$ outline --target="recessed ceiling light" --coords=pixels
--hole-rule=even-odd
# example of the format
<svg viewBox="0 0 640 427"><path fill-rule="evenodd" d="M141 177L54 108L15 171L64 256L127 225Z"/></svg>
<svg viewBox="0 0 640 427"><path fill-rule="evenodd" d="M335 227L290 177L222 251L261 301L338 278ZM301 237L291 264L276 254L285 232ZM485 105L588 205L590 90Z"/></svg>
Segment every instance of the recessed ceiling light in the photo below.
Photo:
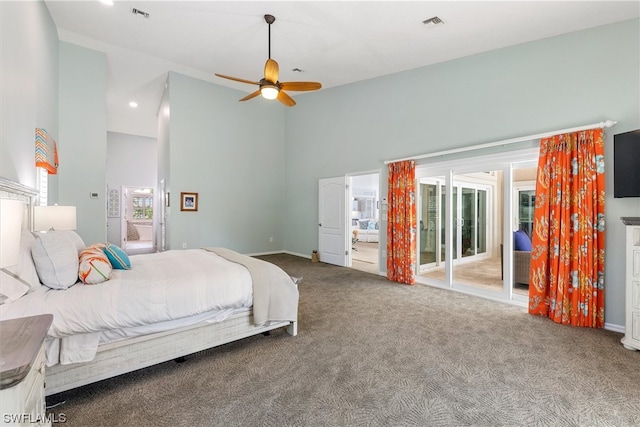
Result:
<svg viewBox="0 0 640 427"><path fill-rule="evenodd" d="M130 101L129 104L130 107L132 108L136 108L138 107L138 103L134 101Z"/></svg>
<svg viewBox="0 0 640 427"><path fill-rule="evenodd" d="M101 0L99 1L105 5L109 6L113 6L114 3L113 0Z"/></svg>

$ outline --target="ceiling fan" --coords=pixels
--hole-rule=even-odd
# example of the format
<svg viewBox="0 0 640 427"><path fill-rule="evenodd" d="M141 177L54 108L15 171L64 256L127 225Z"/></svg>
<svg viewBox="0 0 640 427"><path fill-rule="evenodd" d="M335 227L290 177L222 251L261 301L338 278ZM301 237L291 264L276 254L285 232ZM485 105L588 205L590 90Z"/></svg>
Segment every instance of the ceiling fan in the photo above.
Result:
<svg viewBox="0 0 640 427"><path fill-rule="evenodd" d="M258 85L259 89L253 92L238 101L246 101L260 95L267 99L276 99L285 105L291 107L297 104L294 99L285 92L285 90L296 91L308 91L320 89L322 85L318 82L278 82L279 71L279 67L277 62L271 58L271 41L270 32L271 26L275 21L275 17L271 15L267 14L263 17L269 26L269 45L268 58L265 64L264 76L261 80L257 82L220 74L214 74L219 77L245 83Z"/></svg>

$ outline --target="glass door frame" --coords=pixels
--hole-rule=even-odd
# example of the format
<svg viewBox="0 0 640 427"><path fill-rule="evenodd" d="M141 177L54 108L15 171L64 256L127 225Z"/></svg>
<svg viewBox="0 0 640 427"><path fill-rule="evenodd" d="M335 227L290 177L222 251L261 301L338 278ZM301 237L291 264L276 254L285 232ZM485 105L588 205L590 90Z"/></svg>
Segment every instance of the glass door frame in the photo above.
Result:
<svg viewBox="0 0 640 427"><path fill-rule="evenodd" d="M445 181L444 177L431 177L427 178L418 178L417 183L418 191L421 197L418 197L419 227L416 237L416 246L418 262L417 261L418 275L431 268L438 266L444 262L442 250L443 240L443 216L441 213L443 209L442 204L443 187L445 186ZM428 223L424 225L424 217L420 223L422 216L423 208L423 200L422 185L432 185L435 189L435 194L434 198L435 204L435 222L432 224ZM426 247L423 241L427 239L433 242L434 260L429 263L421 263L421 248ZM433 228L434 236L428 236ZM430 221L429 217L426 221Z"/></svg>
<svg viewBox="0 0 640 427"><path fill-rule="evenodd" d="M479 225L478 224L478 196L480 191L486 191L484 217L489 218L491 214L491 202L494 197L494 192L498 190L490 185L462 180L454 175L453 187L458 189L455 193L457 197L456 210L456 218L459 219L456 225L456 240L455 244L456 252L454 260L460 261L465 260L471 260L486 257L489 252L493 249L493 241L489 237L493 228L489 225L484 227L486 232L485 239L485 250L481 255L477 252L479 247L478 240ZM474 249L474 254L470 256L465 256L463 249L463 229L465 220L463 217L463 189L471 189L474 191L473 206L473 230L475 230L472 237L472 246Z"/></svg>
<svg viewBox="0 0 640 427"><path fill-rule="evenodd" d="M419 190L421 179L445 177L445 194L451 195L454 187L454 175L470 173L486 170L503 172L502 190L497 186L495 197L502 197L502 212L495 212L496 216L502 214L502 226L503 254L511 254L513 250L513 239L503 237L513 235L513 210L516 202L514 198L513 171L518 168L537 166L539 148L536 143L531 146L512 151L438 162L419 164L416 170L416 183ZM453 259L453 215L447 215L442 219L445 223L445 280L426 279L420 276L420 264L416 262L416 282L479 296L484 298L507 302L526 307L528 300L526 296L513 293L513 261L512 256L503 256L503 286L499 292L453 282L453 262L446 262ZM452 212L453 206L453 197L447 196L445 203L446 212ZM495 251L498 246L498 242L493 242ZM421 239L417 238L417 246Z"/></svg>
<svg viewBox="0 0 640 427"><path fill-rule="evenodd" d="M514 196L513 227L515 231L521 228L520 203L520 192L534 191L535 195L535 181L522 181L517 184L519 185L514 185L513 191L514 193L513 198ZM531 238L531 230L525 230Z"/></svg>
<svg viewBox="0 0 640 427"><path fill-rule="evenodd" d="M491 235L492 226L488 225L485 232L485 250L481 255L477 252L479 247L478 240L478 216L476 211L478 207L478 196L481 190L486 193L484 208L484 217L488 218L491 214L490 203L493 199L495 190L489 185L477 182L465 181L459 178L454 180L450 191L455 198L451 210L455 210L455 228L453 235L453 261L459 261L464 258L470 261L479 257L486 257L492 247L492 240L487 237ZM445 262L442 256L442 245L446 246L446 221L442 220L447 216L441 214L443 206L442 197L447 194L446 187L447 177L435 176L417 178L419 191L418 204L419 218L424 223L423 212L423 202L422 185L429 185L435 187L435 195L434 200L436 204L435 210L436 214L435 224L421 224L417 234L418 269L420 274L431 268L439 266ZM472 238L474 252L472 256L464 257L462 252L464 219L462 217L463 205L462 201L463 189L472 189L474 193L474 214L472 219L474 223L473 228L475 232ZM431 227L435 228L435 236L431 239L435 242L433 262L422 264L420 258L420 249L425 246L423 241ZM445 199L444 212L448 212Z"/></svg>

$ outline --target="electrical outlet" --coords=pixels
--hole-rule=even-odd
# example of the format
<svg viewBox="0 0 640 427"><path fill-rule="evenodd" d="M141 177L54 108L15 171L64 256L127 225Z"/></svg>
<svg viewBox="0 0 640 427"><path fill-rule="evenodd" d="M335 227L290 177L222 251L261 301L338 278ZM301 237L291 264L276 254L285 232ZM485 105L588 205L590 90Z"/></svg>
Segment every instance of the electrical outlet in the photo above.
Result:
<svg viewBox="0 0 640 427"><path fill-rule="evenodd" d="M185 242L182 243L182 248L185 249L187 248L187 243Z"/></svg>
<svg viewBox="0 0 640 427"><path fill-rule="evenodd" d="M274 240L273 237L269 237L269 242L272 243L273 243Z"/></svg>

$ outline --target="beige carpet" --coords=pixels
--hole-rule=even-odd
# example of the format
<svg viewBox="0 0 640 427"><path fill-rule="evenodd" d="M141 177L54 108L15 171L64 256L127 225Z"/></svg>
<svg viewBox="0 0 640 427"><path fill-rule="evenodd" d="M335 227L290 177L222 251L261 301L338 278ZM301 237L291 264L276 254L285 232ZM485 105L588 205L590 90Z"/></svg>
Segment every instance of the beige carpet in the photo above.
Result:
<svg viewBox="0 0 640 427"><path fill-rule="evenodd" d="M384 277L287 255L264 256L294 276L304 276L300 285L299 336L291 337L279 329L268 336L252 337L187 357L184 363L168 362L47 398L48 405L65 402L49 411L66 416L66 426L278 426L617 426L640 426L640 352L625 350L620 343L621 333L557 325L547 319L528 315L522 308L421 285L409 286L388 282Z"/></svg>

